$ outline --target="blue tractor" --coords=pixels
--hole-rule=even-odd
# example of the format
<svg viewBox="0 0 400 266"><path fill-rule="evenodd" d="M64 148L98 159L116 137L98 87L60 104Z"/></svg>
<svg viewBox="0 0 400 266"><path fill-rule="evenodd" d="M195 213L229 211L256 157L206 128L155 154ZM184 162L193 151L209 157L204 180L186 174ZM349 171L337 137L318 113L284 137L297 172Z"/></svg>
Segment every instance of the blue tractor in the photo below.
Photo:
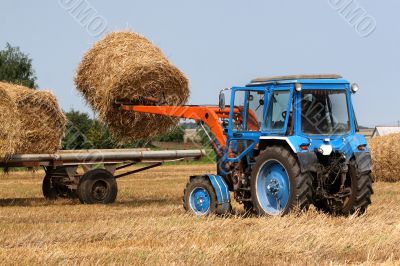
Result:
<svg viewBox="0 0 400 266"><path fill-rule="evenodd" d="M284 215L295 209L306 210L312 204L319 210L338 215L347 215L364 212L371 203L372 188L371 159L367 143L363 135L358 134L358 127L351 97L358 89L357 84L352 84L338 75L295 75L253 79L246 87L236 87L220 92L219 117L220 127L207 122L214 113L208 113L198 119L209 126L213 135L212 145L217 154L217 173L191 177L184 191L184 208L197 215L224 214L231 211L231 191L235 200L244 205L245 210L260 215ZM225 92L230 92L230 106L225 106ZM225 139L218 135L221 129Z"/></svg>

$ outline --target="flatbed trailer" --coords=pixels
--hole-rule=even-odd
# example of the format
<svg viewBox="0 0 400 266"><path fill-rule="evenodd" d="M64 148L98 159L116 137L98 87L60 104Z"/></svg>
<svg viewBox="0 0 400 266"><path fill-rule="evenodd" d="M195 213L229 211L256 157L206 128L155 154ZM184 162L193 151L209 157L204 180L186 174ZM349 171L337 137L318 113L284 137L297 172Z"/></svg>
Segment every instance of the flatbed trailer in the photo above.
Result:
<svg viewBox="0 0 400 266"><path fill-rule="evenodd" d="M118 191L116 179L150 169L161 165L166 162L185 160L196 160L205 155L205 150L174 150L152 151L148 149L107 149L103 150L67 150L59 151L53 154L15 154L0 162L0 167L7 169L15 167L28 167L32 168L43 167L46 173L42 185L43 194L46 199L53 200L60 198L79 198L80 202L86 204L101 203L105 204L114 202ZM140 163L140 167L129 171L121 171L136 164ZM82 167L82 171L77 170Z"/></svg>

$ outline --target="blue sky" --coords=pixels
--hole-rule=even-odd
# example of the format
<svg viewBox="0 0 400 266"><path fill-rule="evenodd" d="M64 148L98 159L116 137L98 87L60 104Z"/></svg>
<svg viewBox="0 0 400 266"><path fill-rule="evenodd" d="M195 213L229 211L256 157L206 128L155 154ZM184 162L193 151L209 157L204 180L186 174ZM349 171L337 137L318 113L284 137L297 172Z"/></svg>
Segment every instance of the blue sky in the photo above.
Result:
<svg viewBox="0 0 400 266"><path fill-rule="evenodd" d="M358 82L361 91L353 97L359 122L364 125L395 124L400 118L400 86L397 82L400 68L400 18L397 13L400 8L400 2L396 0L377 1L357 0L265 1L211 0L195 1L172 0L164 1L50 0L34 1L8 0L1 3L0 30L0 49L8 42L32 56L40 88L49 88L53 90L64 110L75 109L91 112L73 86L73 76L83 54L101 35L77 19L73 12L66 7L83 2L82 6L92 7L100 29L104 26L105 32L129 28L146 36L162 49L168 58L190 78L192 104L216 103L218 93L221 88L245 84L251 79L258 76L306 73L339 73L352 82ZM355 6L360 7L361 17L353 26L341 13L340 5L351 2L349 10ZM365 24L358 23L365 17Z"/></svg>

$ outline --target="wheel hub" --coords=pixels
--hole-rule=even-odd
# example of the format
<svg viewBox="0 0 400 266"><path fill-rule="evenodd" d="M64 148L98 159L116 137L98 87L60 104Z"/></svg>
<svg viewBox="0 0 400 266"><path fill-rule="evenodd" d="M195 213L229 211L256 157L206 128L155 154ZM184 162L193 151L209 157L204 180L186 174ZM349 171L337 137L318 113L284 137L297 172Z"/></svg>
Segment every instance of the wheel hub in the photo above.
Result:
<svg viewBox="0 0 400 266"><path fill-rule="evenodd" d="M197 187L191 192L190 199L190 205L193 211L197 214L202 215L206 214L209 210L210 206L210 197L208 193L205 189L201 187Z"/></svg>
<svg viewBox="0 0 400 266"><path fill-rule="evenodd" d="M92 190L92 194L95 199L100 201L104 199L106 197L107 193L107 186L104 182L100 181L97 181L93 186Z"/></svg>
<svg viewBox="0 0 400 266"><path fill-rule="evenodd" d="M288 174L285 169L281 163L275 160L270 160L264 164L261 168L256 180L257 186L257 196L260 204L263 210L267 213L271 215L280 215L287 205L289 199L290 187Z"/></svg>
<svg viewBox="0 0 400 266"><path fill-rule="evenodd" d="M273 178L267 186L267 189L271 194L276 195L278 194L280 188L279 183L277 179Z"/></svg>

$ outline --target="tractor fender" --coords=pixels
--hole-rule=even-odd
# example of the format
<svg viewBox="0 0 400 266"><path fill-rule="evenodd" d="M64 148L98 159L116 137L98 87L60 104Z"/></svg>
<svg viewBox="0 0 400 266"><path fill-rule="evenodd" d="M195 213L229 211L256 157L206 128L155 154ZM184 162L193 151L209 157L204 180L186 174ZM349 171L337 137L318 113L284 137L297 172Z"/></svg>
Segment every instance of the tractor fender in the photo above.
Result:
<svg viewBox="0 0 400 266"><path fill-rule="evenodd" d="M283 142L287 144L294 153L297 153L297 151L291 140L287 137L271 136L261 136L259 141L261 142L259 143L264 143L268 145L268 143Z"/></svg>
<svg viewBox="0 0 400 266"><path fill-rule="evenodd" d="M230 208L230 195L228 186L222 177L218 175L208 174L204 175L206 177L210 180L210 182L213 187L217 197L217 204L221 206L224 209L229 210Z"/></svg>
<svg viewBox="0 0 400 266"><path fill-rule="evenodd" d="M291 150L297 156L300 168L302 173L309 172L317 172L318 159L315 153L311 151L307 152L300 152L295 148L300 146L302 143L306 143L308 140L301 137L294 136L288 137L266 136L260 136L260 148L263 149L267 148L268 146L277 145L282 145L286 146L286 148Z"/></svg>

